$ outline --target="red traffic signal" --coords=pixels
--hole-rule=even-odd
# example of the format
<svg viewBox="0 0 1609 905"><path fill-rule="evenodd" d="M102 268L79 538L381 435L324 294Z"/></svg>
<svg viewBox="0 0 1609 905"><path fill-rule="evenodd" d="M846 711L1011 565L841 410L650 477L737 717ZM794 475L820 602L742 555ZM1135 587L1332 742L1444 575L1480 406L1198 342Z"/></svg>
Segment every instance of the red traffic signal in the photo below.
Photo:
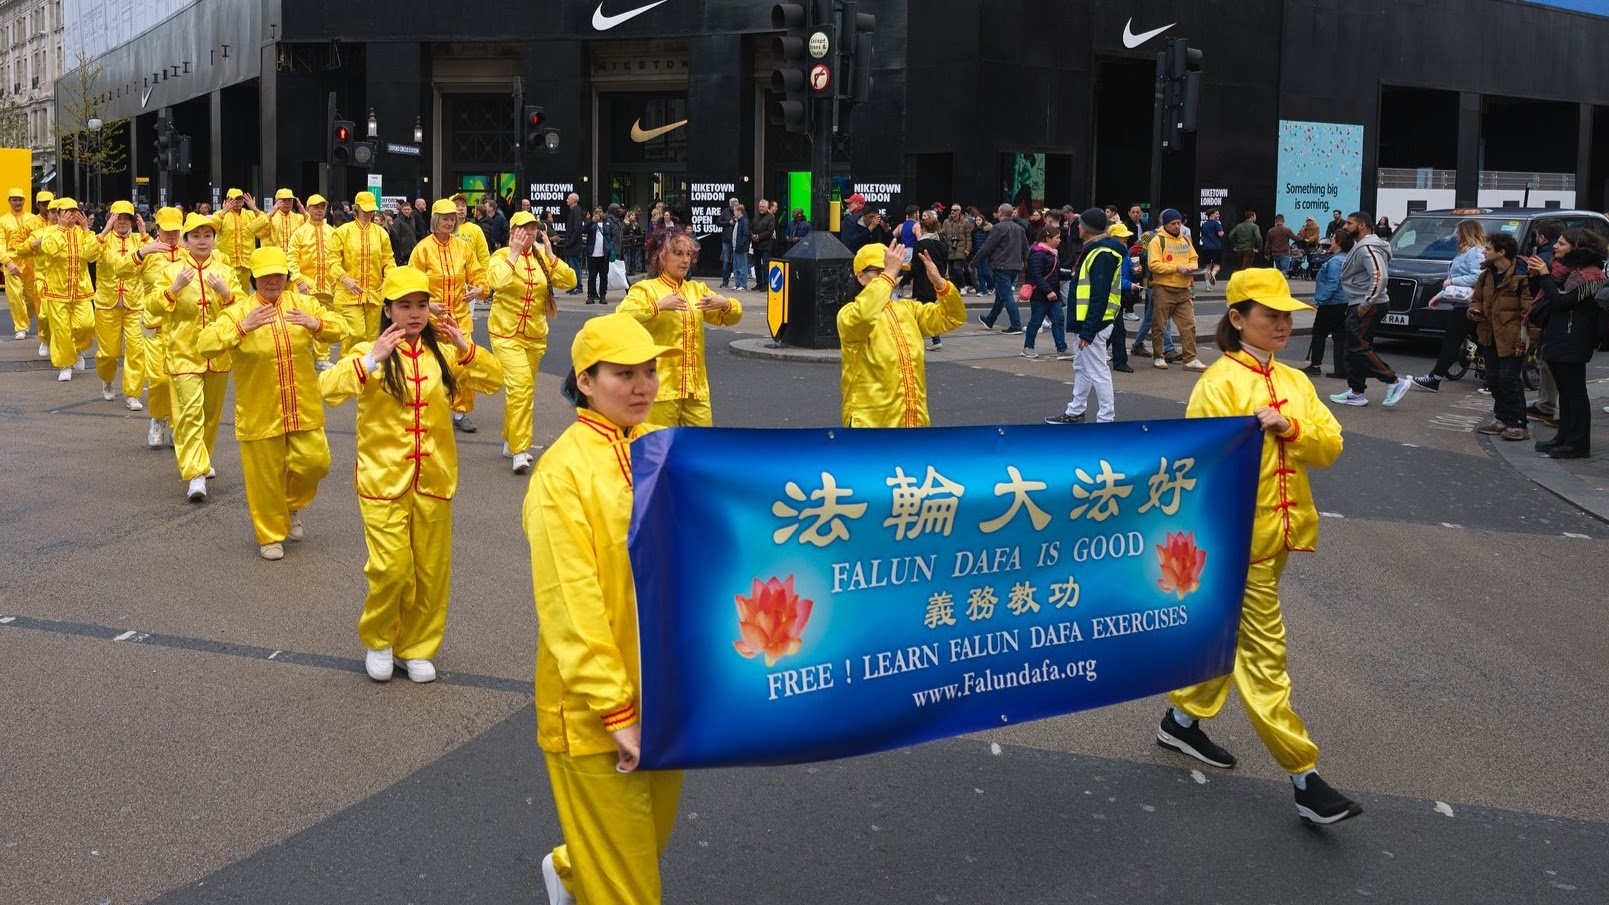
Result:
<svg viewBox="0 0 1609 905"><path fill-rule="evenodd" d="M544 108L535 106L527 106L526 111L527 127L533 129L539 128L545 125L546 118Z"/></svg>
<svg viewBox="0 0 1609 905"><path fill-rule="evenodd" d="M337 142L346 142L351 140L350 129L344 125L338 125L335 129L334 137Z"/></svg>

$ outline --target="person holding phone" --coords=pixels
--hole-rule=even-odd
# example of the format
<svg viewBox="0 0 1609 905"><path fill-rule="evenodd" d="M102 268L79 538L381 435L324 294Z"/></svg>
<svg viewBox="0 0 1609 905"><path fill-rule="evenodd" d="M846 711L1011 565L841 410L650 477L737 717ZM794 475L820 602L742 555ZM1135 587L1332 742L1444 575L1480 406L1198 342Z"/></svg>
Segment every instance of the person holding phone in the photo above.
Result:
<svg viewBox="0 0 1609 905"><path fill-rule="evenodd" d="M535 460L531 453L535 383L547 345L550 320L558 314L554 293L575 286L577 274L555 254L549 237L530 212L519 211L510 222L509 245L492 255L488 278L495 294L487 325L491 346L503 367L505 381L504 456L511 459L514 474L528 474Z"/></svg>
<svg viewBox="0 0 1609 905"><path fill-rule="evenodd" d="M1578 227L1565 230L1555 244L1553 261L1562 277L1539 254L1526 257L1526 267L1540 290L1538 300L1527 315L1530 322L1542 326L1540 355L1546 362L1558 386L1557 434L1550 440L1537 442L1536 449L1554 459L1589 458L1591 409L1586 383L1586 366L1595 353L1598 341L1598 312L1595 294L1606 285L1603 264L1606 254L1605 241L1591 230Z"/></svg>

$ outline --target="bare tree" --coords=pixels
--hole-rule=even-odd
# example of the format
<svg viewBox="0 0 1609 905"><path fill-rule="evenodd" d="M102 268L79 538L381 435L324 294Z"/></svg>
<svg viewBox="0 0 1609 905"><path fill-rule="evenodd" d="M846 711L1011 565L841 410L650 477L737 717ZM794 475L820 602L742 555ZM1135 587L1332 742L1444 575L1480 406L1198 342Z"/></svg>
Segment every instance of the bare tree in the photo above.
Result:
<svg viewBox="0 0 1609 905"><path fill-rule="evenodd" d="M0 147L11 148L29 148L31 145L26 112L18 106L8 92L0 89Z"/></svg>
<svg viewBox="0 0 1609 905"><path fill-rule="evenodd" d="M57 80L55 90L57 105L54 138L64 161L72 161L75 167L93 177L126 172L128 163L128 147L124 137L127 119L101 120L99 114L109 102L109 93L101 84L104 69L80 52L76 61L76 68ZM90 128L97 121L100 127Z"/></svg>

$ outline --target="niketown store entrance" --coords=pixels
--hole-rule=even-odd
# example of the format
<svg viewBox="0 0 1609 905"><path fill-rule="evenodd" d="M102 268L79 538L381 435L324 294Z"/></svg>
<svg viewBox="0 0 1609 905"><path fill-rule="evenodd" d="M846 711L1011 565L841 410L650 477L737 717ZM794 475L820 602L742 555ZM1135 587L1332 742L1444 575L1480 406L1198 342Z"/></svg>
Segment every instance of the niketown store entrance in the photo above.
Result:
<svg viewBox="0 0 1609 905"><path fill-rule="evenodd" d="M609 202L622 204L626 210L639 209L646 218L655 200L662 200L678 212L688 207L688 105L685 91L598 92L598 159L602 162L603 196Z"/></svg>

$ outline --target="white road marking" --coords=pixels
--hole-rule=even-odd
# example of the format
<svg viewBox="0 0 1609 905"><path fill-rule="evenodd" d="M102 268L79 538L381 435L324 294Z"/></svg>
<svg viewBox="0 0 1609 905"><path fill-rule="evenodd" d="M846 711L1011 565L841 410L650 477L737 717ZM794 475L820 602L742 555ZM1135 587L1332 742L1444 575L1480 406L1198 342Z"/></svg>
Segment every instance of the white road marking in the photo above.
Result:
<svg viewBox="0 0 1609 905"><path fill-rule="evenodd" d="M1435 802L1435 811L1449 817L1455 816L1452 807L1448 804L1439 800Z"/></svg>
<svg viewBox="0 0 1609 905"><path fill-rule="evenodd" d="M1207 779L1201 771L1192 769L1191 774L1192 779L1198 784L1207 784Z"/></svg>
<svg viewBox="0 0 1609 905"><path fill-rule="evenodd" d="M133 630L129 630L113 638L114 641L122 641L130 639L138 633Z"/></svg>
<svg viewBox="0 0 1609 905"><path fill-rule="evenodd" d="M1564 537L1579 539L1590 539L1590 535L1570 532L1564 532ZM0 620L1 623L8 620Z"/></svg>
<svg viewBox="0 0 1609 905"><path fill-rule="evenodd" d="M1405 447L1412 448L1420 448L1417 444L1409 443L1403 442L1405 443L1400 444Z"/></svg>
<svg viewBox="0 0 1609 905"><path fill-rule="evenodd" d="M273 660L283 652L279 650L276 650L269 655L268 660Z"/></svg>
<svg viewBox="0 0 1609 905"><path fill-rule="evenodd" d="M1320 514L1322 517L1342 519L1346 517L1340 513L1324 511L1321 511Z"/></svg>
<svg viewBox="0 0 1609 905"><path fill-rule="evenodd" d="M1002 747L997 743L991 743L990 747L990 751L992 755L998 756L1002 754Z"/></svg>
<svg viewBox="0 0 1609 905"><path fill-rule="evenodd" d="M1463 526L1453 523L1444 522L1440 523L1442 527L1453 529L1461 529Z"/></svg>
<svg viewBox="0 0 1609 905"><path fill-rule="evenodd" d="M12 616L5 616L0 618L0 624L8 624L14 621L16 617Z"/></svg>

